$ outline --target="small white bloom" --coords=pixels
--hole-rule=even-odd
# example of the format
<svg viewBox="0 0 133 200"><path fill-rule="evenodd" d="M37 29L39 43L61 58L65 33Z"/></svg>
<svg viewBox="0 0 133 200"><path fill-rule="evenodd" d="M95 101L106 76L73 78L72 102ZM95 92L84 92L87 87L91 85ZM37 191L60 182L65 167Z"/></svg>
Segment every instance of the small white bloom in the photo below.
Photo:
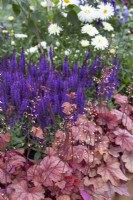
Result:
<svg viewBox="0 0 133 200"><path fill-rule="evenodd" d="M112 34L111 37L114 38L115 36L115 34Z"/></svg>
<svg viewBox="0 0 133 200"><path fill-rule="evenodd" d="M60 42L58 41L57 40L55 44L57 45L55 46L60 46Z"/></svg>
<svg viewBox="0 0 133 200"><path fill-rule="evenodd" d="M89 41L87 40L81 40L80 42L82 47L86 47L89 46Z"/></svg>
<svg viewBox="0 0 133 200"><path fill-rule="evenodd" d="M111 49L108 51L112 54L115 54L116 52L116 50L115 49Z"/></svg>
<svg viewBox="0 0 133 200"><path fill-rule="evenodd" d="M109 44L107 39L105 39L107 38L101 35L99 35L95 36L92 40L91 45L93 45L96 49L101 50L99 49L103 50L108 47Z"/></svg>
<svg viewBox="0 0 133 200"><path fill-rule="evenodd" d="M8 19L9 21L13 21L14 19L14 17L13 16L9 16Z"/></svg>
<svg viewBox="0 0 133 200"><path fill-rule="evenodd" d="M91 22L97 18L96 9L91 6L86 5L82 6L83 5L80 6L81 10L78 14L78 17L80 21L85 22Z"/></svg>
<svg viewBox="0 0 133 200"><path fill-rule="evenodd" d="M39 4L43 7L47 7L47 1L43 1Z"/></svg>
<svg viewBox="0 0 133 200"><path fill-rule="evenodd" d="M98 6L99 10L98 8L98 15L100 19L104 20L108 19L114 15L114 10L113 6L109 3L104 4L103 2L99 5Z"/></svg>
<svg viewBox="0 0 133 200"><path fill-rule="evenodd" d="M52 24L48 27L48 31L50 35L59 35L62 30L61 26L60 28L55 22L54 24Z"/></svg>
<svg viewBox="0 0 133 200"><path fill-rule="evenodd" d="M5 34L9 32L6 30L2 30L2 34L3 32Z"/></svg>
<svg viewBox="0 0 133 200"><path fill-rule="evenodd" d="M29 37L25 34L14 34L15 38L22 39Z"/></svg>
<svg viewBox="0 0 133 200"><path fill-rule="evenodd" d="M114 29L110 23L104 22L102 23L103 25L104 30L111 31L115 30Z"/></svg>
<svg viewBox="0 0 133 200"><path fill-rule="evenodd" d="M12 40L11 43L12 46L15 46L15 41Z"/></svg>
<svg viewBox="0 0 133 200"><path fill-rule="evenodd" d="M47 49L47 43L44 41L42 41L42 43L41 41L39 45L38 43L38 47L42 47L43 49Z"/></svg>
<svg viewBox="0 0 133 200"><path fill-rule="evenodd" d="M34 12L33 11L35 10L33 6L31 6L29 7L30 11Z"/></svg>
<svg viewBox="0 0 133 200"><path fill-rule="evenodd" d="M67 56L70 54L70 49L68 49L63 53Z"/></svg>
<svg viewBox="0 0 133 200"><path fill-rule="evenodd" d="M93 36L99 33L97 29L93 26L88 24L86 24L82 27L81 31L82 33L86 33L91 36Z"/></svg>
<svg viewBox="0 0 133 200"><path fill-rule="evenodd" d="M67 17L67 13L63 12L60 13L66 18Z"/></svg>
<svg viewBox="0 0 133 200"><path fill-rule="evenodd" d="M33 46L35 47L32 47L26 50L26 54L33 54L38 52L38 46Z"/></svg>

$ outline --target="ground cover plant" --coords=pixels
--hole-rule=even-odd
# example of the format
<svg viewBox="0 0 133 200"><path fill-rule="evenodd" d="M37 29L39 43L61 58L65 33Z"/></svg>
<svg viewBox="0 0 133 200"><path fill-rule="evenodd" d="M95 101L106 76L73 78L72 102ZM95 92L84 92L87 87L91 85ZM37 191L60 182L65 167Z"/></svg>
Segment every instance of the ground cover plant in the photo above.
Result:
<svg viewBox="0 0 133 200"><path fill-rule="evenodd" d="M0 2L0 113L0 200L53 200L111 200L115 194L122 195L130 199L130 192L128 188L128 184L133 173L133 82L132 57L133 44L132 33L133 29L132 18L133 15L132 2L128 1L110 0L78 0L54 0L50 1L30 0L5 0Z"/></svg>

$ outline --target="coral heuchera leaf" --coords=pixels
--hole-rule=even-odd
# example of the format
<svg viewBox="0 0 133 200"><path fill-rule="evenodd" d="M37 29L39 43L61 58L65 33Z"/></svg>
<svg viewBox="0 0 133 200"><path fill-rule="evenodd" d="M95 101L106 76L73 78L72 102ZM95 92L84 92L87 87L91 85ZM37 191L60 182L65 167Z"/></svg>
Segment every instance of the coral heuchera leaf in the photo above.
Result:
<svg viewBox="0 0 133 200"><path fill-rule="evenodd" d="M12 186L12 187L15 191L12 192L11 195L10 199L13 200L40 200L44 198L44 191L42 187L40 186L39 185L31 188L28 188L28 185L26 181L24 180L22 180L22 181L13 185Z"/></svg>
<svg viewBox="0 0 133 200"><path fill-rule="evenodd" d="M112 185L116 186L120 185L119 184L120 179L125 181L129 180L128 179L123 173L120 168L120 163L114 158L110 156L109 156L106 161L106 163L101 165L98 169L98 175L99 173L102 177L103 181L108 182L106 181L110 181L112 184Z"/></svg>
<svg viewBox="0 0 133 200"><path fill-rule="evenodd" d="M66 164L57 157L56 156L52 156L50 157L49 156L45 157L41 162L40 165L41 169L43 169L42 179L44 180L44 184L48 186L52 185L52 181L57 182L58 180L59 182L61 178L63 174L63 173L67 172L69 169Z"/></svg>
<svg viewBox="0 0 133 200"><path fill-rule="evenodd" d="M125 166L129 171L129 172L133 173L133 152L124 152L124 154L122 156L122 161L125 162Z"/></svg>
<svg viewBox="0 0 133 200"><path fill-rule="evenodd" d="M114 133L116 136L115 142L116 144L121 146L122 150L132 151L133 149L133 135L132 135L125 129L116 129L118 130L114 131Z"/></svg>

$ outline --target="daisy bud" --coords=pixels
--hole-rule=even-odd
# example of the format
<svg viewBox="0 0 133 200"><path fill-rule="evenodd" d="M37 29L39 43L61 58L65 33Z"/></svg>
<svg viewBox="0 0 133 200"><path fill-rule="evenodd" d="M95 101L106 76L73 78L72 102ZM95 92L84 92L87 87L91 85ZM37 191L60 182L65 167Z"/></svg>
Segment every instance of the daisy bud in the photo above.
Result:
<svg viewBox="0 0 133 200"><path fill-rule="evenodd" d="M9 15L8 20L12 22L14 19L14 17L12 16L10 16Z"/></svg>

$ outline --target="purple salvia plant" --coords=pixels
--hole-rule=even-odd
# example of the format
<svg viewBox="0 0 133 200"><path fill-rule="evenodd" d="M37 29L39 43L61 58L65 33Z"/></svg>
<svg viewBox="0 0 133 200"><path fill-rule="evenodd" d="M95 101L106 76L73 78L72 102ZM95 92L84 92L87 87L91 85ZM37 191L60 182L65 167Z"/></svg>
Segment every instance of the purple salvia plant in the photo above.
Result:
<svg viewBox="0 0 133 200"><path fill-rule="evenodd" d="M93 64L88 67L87 61L90 57L90 53L87 54L84 64L80 68L76 63L72 68L69 64L66 57L62 67L59 71L52 67L45 56L41 56L40 60L37 66L35 64L29 63L26 67L24 52L22 51L19 62L17 62L15 53L13 53L11 60L4 57L0 65L0 75L1 73L0 82L0 105L2 108L5 115L7 110L8 110L9 106L13 106L15 109L13 114L8 116L13 123L14 116L18 118L18 119L22 118L24 113L32 114L33 118L33 121L39 125L43 128L49 125L54 121L56 115L64 116L63 115L61 106L65 101L77 104L78 109L78 113L83 113L87 98L86 94L88 90L93 89L95 93L95 86L94 78L100 72L101 68L101 61L99 57L94 60ZM98 93L101 91L102 87L108 88L108 84L110 87L109 91L104 94L105 95L112 96L114 90L117 86L118 61L117 62L117 58L114 62L114 67L107 74L107 82L104 82L102 78L98 86ZM69 96L70 92L75 92L75 98L71 100Z"/></svg>

